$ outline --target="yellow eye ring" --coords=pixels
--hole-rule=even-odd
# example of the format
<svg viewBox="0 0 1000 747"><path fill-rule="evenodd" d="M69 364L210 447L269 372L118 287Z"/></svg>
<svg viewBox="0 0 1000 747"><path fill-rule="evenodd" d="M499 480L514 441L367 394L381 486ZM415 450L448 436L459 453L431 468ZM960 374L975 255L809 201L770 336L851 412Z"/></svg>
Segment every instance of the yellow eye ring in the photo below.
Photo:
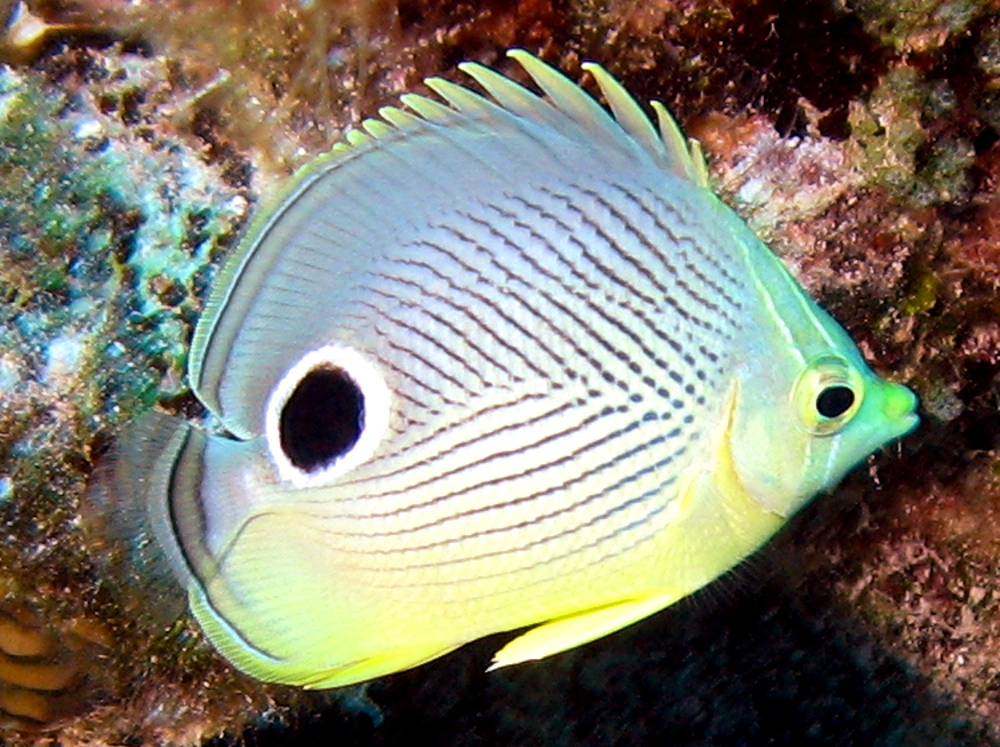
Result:
<svg viewBox="0 0 1000 747"><path fill-rule="evenodd" d="M800 426L807 433L818 436L832 435L840 431L859 411L864 397L864 388L861 374L846 360L836 355L825 355L810 362L797 378L791 394L792 404L798 416Z"/></svg>

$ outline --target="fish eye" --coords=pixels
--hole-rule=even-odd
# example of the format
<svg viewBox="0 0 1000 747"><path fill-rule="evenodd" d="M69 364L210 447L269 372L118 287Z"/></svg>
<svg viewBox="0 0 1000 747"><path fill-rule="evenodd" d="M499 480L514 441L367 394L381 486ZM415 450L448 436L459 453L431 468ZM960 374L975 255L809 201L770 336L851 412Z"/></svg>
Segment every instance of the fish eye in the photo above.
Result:
<svg viewBox="0 0 1000 747"><path fill-rule="evenodd" d="M863 398L863 381L857 369L840 356L828 355L812 361L799 376L792 391L793 404L798 412L801 427L810 434L820 436L832 435L840 431L858 412Z"/></svg>
<svg viewBox="0 0 1000 747"><path fill-rule="evenodd" d="M343 370L325 366L312 369L299 381L281 409L279 419L280 448L294 466L306 472L312 472L327 466L354 446L364 428L364 397L357 383Z"/></svg>
<svg viewBox="0 0 1000 747"><path fill-rule="evenodd" d="M817 412L824 418L837 418L849 410L855 399L852 389L840 384L827 387L821 391L816 401Z"/></svg>
<svg viewBox="0 0 1000 747"><path fill-rule="evenodd" d="M389 416L389 390L374 366L356 351L336 346L327 346L304 355L280 380L268 398L265 424L269 450L281 476L300 488L326 484L371 457L387 428Z"/></svg>

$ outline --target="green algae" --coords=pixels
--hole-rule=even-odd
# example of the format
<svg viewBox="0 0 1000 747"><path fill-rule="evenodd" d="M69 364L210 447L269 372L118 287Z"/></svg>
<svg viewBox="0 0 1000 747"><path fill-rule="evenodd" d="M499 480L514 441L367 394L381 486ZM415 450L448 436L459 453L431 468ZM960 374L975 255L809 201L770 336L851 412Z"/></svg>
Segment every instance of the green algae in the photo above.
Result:
<svg viewBox="0 0 1000 747"><path fill-rule="evenodd" d="M195 153L176 144L136 142L117 119L103 115L87 89L70 94L48 86L41 76L0 69L0 296L8 301L0 315L0 340L6 340L4 348L30 362L20 376L22 385L34 380L47 348L66 328L77 329L95 365L102 411L82 413L83 417L109 416L135 400L146 402L163 379L181 381L189 322L196 315L212 264L244 215L248 203L237 191L220 187L219 175ZM103 340L123 340L146 359L140 362L160 375L142 377L122 376L108 360Z"/></svg>
<svg viewBox="0 0 1000 747"><path fill-rule="evenodd" d="M965 30L974 19L988 8L989 3L983 0L849 0L847 4L863 21L868 32L885 44L893 47L899 51L923 51L938 47L950 37Z"/></svg>
<svg viewBox="0 0 1000 747"><path fill-rule="evenodd" d="M917 276L913 281L908 294L899 306L900 311L905 314L913 316L929 312L936 306L943 283L939 277L931 272L926 272Z"/></svg>
<svg viewBox="0 0 1000 747"><path fill-rule="evenodd" d="M16 552L18 531L35 518L38 495L48 496L44 504L59 509L83 479L82 467L96 431L108 431L160 398L182 392L187 341L212 264L235 233L248 204L238 190L223 186L216 172L197 152L176 143L136 138L119 117L101 111L95 91L85 85L53 87L42 75L0 67L0 300L0 356L4 360L3 396L0 400L0 471L10 479L9 552ZM140 64L126 60L119 68L103 71L103 89L137 89L144 84ZM55 520L49 515L40 524L55 533Z"/></svg>
<svg viewBox="0 0 1000 747"><path fill-rule="evenodd" d="M968 197L970 182L968 171L975 161L976 155L973 143L966 138L946 136L938 139L934 142L916 175L917 186L913 196L915 202L918 206L938 204L952 204L964 202Z"/></svg>
<svg viewBox="0 0 1000 747"><path fill-rule="evenodd" d="M0 568L4 569L1 602L38 603L54 615L73 618L94 601L92 572L79 537L77 507L97 433L113 434L120 424L158 400L183 392L187 342L214 264L234 237L249 205L241 189L228 186L195 148L150 134L139 136L117 112L98 103L108 91L139 91L149 84L148 67L158 63L121 56L121 60L55 87L44 75L0 66L0 473ZM45 579L60 579L62 594L38 593Z"/></svg>
<svg viewBox="0 0 1000 747"><path fill-rule="evenodd" d="M970 139L949 133L933 136L937 122L945 121L955 107L953 90L943 81L927 82L918 68L902 63L889 70L867 100L852 102L849 115L855 159L867 185L880 187L905 208L919 208L960 202L967 198L970 185L968 172L977 158L974 146Z"/></svg>
<svg viewBox="0 0 1000 747"><path fill-rule="evenodd" d="M1000 25L992 25L984 31L975 51L977 67L987 79L984 89L978 103L978 112L986 124L996 131L1000 131Z"/></svg>
<svg viewBox="0 0 1000 747"><path fill-rule="evenodd" d="M903 194L911 190L916 167L917 150L927 141L927 134L921 122L921 111L926 92L920 72L915 68L900 64L888 73L866 101L853 102L850 109L849 120L853 142L860 148L862 169L868 176L869 181L898 194Z"/></svg>

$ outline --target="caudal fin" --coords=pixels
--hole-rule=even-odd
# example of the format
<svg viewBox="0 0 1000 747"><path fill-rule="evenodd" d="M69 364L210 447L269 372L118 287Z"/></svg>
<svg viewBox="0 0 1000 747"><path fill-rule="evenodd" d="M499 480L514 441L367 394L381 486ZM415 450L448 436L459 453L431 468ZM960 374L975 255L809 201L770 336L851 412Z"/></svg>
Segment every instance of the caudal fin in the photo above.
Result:
<svg viewBox="0 0 1000 747"><path fill-rule="evenodd" d="M182 615L186 602L189 579L170 527L168 501L170 492L171 466L193 427L182 419L157 412L151 412L142 416L125 430L117 443L107 455L101 459L90 480L80 509L83 525L89 536L95 562L111 581L122 583L126 606L134 605L157 622L169 622Z"/></svg>

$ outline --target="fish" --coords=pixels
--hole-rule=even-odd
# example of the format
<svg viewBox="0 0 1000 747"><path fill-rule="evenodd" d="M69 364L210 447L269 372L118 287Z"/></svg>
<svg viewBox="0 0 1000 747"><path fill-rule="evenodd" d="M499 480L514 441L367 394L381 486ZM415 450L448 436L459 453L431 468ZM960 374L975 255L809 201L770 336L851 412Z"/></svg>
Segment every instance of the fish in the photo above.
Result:
<svg viewBox="0 0 1000 747"><path fill-rule="evenodd" d="M215 283L193 336L188 371L191 390L207 413L200 423L153 411L124 433L106 487L143 517L134 538L145 573L170 573L211 645L237 668L257 679L312 688L340 687L407 670L490 634L527 629L497 650L490 668L541 659L611 634L677 602L731 570L757 551L817 494L830 490L857 464L918 426L914 392L873 372L846 331L812 299L775 255L711 189L704 156L660 103L652 102L656 123L604 66L585 63L608 108L558 71L523 49L509 53L536 89L472 61L459 66L472 84L426 79L431 95L405 94L296 176L273 208L261 211Z"/></svg>

